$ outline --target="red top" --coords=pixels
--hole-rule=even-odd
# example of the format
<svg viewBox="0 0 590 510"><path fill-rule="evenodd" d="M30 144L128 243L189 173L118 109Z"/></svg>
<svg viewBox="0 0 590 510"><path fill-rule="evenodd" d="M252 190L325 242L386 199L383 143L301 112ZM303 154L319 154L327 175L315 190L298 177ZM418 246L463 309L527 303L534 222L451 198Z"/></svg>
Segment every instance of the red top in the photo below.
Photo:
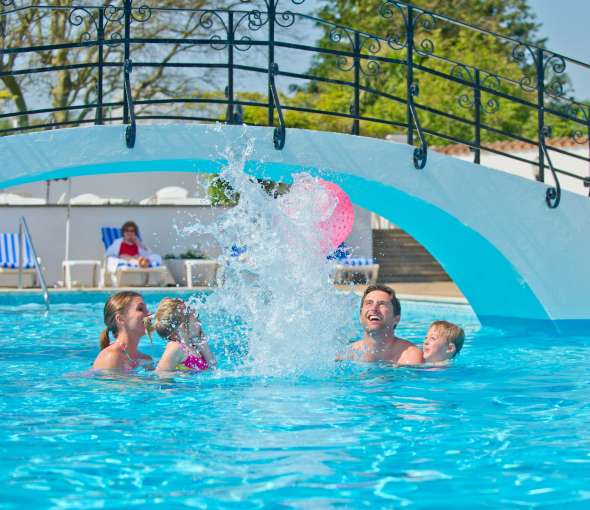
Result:
<svg viewBox="0 0 590 510"><path fill-rule="evenodd" d="M125 242L122 242L120 247L119 256L128 255L126 256L137 257L139 254L139 249L137 245L138 244L129 244Z"/></svg>

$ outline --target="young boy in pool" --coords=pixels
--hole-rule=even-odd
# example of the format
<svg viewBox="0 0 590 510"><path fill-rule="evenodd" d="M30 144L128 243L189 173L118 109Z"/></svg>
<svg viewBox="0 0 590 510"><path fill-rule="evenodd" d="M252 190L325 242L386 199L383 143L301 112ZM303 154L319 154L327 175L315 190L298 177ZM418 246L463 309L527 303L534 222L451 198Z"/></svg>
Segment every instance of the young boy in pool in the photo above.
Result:
<svg viewBox="0 0 590 510"><path fill-rule="evenodd" d="M423 344L423 350L424 362L428 364L442 365L446 364L460 352L464 342L464 332L462 328L454 324L447 321L434 321L429 328Z"/></svg>
<svg viewBox="0 0 590 510"><path fill-rule="evenodd" d="M183 370L202 371L216 366L216 360L210 349L201 329L201 325L195 312L181 299L164 298L159 304L155 314L150 318L148 330L151 339L151 330L155 330L159 336L168 342L165 351L156 368L156 372L165 372Z"/></svg>

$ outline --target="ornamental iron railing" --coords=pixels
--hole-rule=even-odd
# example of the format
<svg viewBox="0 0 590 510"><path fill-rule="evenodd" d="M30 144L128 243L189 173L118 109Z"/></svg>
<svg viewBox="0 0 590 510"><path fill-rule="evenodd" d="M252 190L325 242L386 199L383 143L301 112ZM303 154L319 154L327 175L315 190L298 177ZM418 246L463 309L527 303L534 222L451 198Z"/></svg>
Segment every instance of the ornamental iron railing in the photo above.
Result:
<svg viewBox="0 0 590 510"><path fill-rule="evenodd" d="M569 97L567 68L574 67L590 72L590 66L546 49L452 19L400 1L386 0L375 11L381 33L375 34L295 11L305 0L273 0L260 0L258 7L245 0L236 0L234 8L206 9L141 5L125 0L119 4L54 6L34 5L19 6L16 0L0 0L0 135L89 124L127 123L126 143L131 149L141 134L138 123L169 121L242 123L275 126L274 145L278 151L287 143L286 126L345 131L355 135L403 134L408 144L416 146L413 157L415 168L426 167L429 145L460 144L472 150L474 163L480 163L482 150L536 167L538 180L545 182L548 168L551 175L545 197L550 208L558 207L561 196L560 176L578 180L590 188L590 106ZM461 44L487 46L498 58L456 57ZM513 141L536 150L534 158L496 147L495 141ZM551 154L566 156L586 167L582 172L554 165ZM552 144L550 133L572 140L572 144Z"/></svg>

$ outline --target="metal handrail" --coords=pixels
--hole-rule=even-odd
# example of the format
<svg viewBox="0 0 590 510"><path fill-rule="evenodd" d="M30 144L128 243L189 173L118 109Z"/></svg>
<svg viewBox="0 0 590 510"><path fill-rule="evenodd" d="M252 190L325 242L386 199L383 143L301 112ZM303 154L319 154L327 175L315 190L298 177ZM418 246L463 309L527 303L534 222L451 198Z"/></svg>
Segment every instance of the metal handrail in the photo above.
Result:
<svg viewBox="0 0 590 510"><path fill-rule="evenodd" d="M49 311L49 295L45 278L42 267L41 267L25 217L24 216L19 219L19 245L20 243L19 259L18 287L22 289L23 283L23 277L22 273L23 267L23 255L24 249L23 236L23 232L26 239L27 239L32 252L36 273L42 288L44 300L47 311Z"/></svg>

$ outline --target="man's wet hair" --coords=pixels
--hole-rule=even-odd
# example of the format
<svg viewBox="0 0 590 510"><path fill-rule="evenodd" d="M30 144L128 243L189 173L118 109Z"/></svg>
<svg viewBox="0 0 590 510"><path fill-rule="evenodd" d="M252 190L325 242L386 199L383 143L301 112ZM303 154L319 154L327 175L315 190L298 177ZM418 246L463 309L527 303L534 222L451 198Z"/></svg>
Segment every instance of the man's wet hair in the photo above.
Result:
<svg viewBox="0 0 590 510"><path fill-rule="evenodd" d="M393 308L393 312L395 316L401 316L401 305L399 301L396 296L395 291L390 287L386 285L378 284L373 285L369 285L365 290L361 299L360 308L362 309L366 296L370 293L376 291L381 291L387 293L390 297Z"/></svg>

